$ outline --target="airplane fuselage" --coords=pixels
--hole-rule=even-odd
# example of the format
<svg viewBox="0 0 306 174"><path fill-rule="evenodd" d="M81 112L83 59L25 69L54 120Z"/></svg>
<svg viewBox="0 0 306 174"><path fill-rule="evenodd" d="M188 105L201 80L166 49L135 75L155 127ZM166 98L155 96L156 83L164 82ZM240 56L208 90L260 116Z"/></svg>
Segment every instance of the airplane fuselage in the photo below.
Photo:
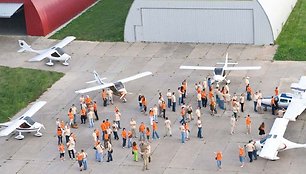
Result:
<svg viewBox="0 0 306 174"><path fill-rule="evenodd" d="M287 109L288 106L292 99L293 95L294 94L288 93L281 93L280 95L275 97L275 101L277 102L279 108L283 108ZM271 107L271 98L273 97L264 97L262 100L262 105L264 108Z"/></svg>

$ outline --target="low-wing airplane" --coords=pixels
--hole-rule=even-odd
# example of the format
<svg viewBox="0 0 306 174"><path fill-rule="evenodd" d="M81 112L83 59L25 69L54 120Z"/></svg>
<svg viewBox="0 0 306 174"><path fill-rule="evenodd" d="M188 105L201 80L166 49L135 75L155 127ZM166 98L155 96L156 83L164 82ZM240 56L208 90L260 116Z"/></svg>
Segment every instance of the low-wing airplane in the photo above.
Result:
<svg viewBox="0 0 306 174"><path fill-rule="evenodd" d="M294 94L288 93L282 93L277 96L274 96L274 100L277 104L279 108L282 108L287 109L288 106L292 99L293 95ZM266 97L262 98L262 103L261 103L265 110L267 110L267 107L271 107L271 98L273 97L269 96L271 97Z"/></svg>
<svg viewBox="0 0 306 174"><path fill-rule="evenodd" d="M222 67L216 67L198 66L180 66L180 69L198 70L209 70L213 71L213 79L212 83L216 82L217 83L221 82L225 80L228 83L230 83L230 80L226 80L226 71L237 70L257 70L262 68L260 66L256 66L238 67L228 67L228 65L235 65L239 63L234 63L228 62L228 53L227 53L225 58L225 62L218 62L217 64L225 65Z"/></svg>
<svg viewBox="0 0 306 174"><path fill-rule="evenodd" d="M306 148L306 144L299 144L291 142L283 137L283 136L285 132L289 121L295 121L298 116L306 109L306 76L302 76L300 79L299 83L292 83L291 88L294 92L292 99L287 109L283 118L276 118L271 130L266 139L264 142L261 142L263 146L258 156L268 159L272 160L276 160L280 158L277 155L279 151L296 148Z"/></svg>
<svg viewBox="0 0 306 174"><path fill-rule="evenodd" d="M152 74L153 73L148 71L146 72L140 73L136 75L125 78L113 83L111 82L109 83L102 81L106 78L100 78L99 74L95 71L93 72L95 81L86 82L89 83L95 82L100 85L84 89L82 89L74 92L82 94L85 93L92 91L99 90L107 88L110 88L113 92L116 95L120 96L120 100L121 99L125 102L126 102L126 98L125 97L127 93L127 91L124 85L124 83L138 79Z"/></svg>
<svg viewBox="0 0 306 174"><path fill-rule="evenodd" d="M14 131L18 132L18 134L15 138L19 140L22 140L24 137L25 136L20 133L27 132L36 132L34 135L38 137L41 137L42 135L41 131L40 133L41 128L45 128L43 124L33 121L31 117L40 109L47 103L44 101L38 101L40 102L36 102L28 111L18 118L5 123L0 123L0 127L5 127L1 130L0 131L0 137L3 136L7 136L13 132Z"/></svg>
<svg viewBox="0 0 306 174"><path fill-rule="evenodd" d="M57 44L50 48L42 50L36 50L32 49L30 45L29 45L23 40L18 40L19 44L19 46L22 48L17 52L23 52L25 51L37 53L38 55L33 58L29 59L30 62L35 61L40 61L46 58L50 59L48 60L50 61L45 64L52 67L55 64L51 61L62 61L63 63L63 65L67 66L69 65L68 60L71 59L71 56L65 53L63 49L62 48L77 38L73 37L75 36L69 36L67 37Z"/></svg>

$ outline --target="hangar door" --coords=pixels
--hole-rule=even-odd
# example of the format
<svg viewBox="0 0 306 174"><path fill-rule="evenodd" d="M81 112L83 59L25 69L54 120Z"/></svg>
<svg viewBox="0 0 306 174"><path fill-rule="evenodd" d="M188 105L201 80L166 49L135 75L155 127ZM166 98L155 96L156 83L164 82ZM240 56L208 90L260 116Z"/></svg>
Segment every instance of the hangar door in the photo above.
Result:
<svg viewBox="0 0 306 174"><path fill-rule="evenodd" d="M194 42L217 43L239 43L252 44L254 43L253 10L227 9L189 9L142 9L141 13L142 17L142 26L136 27L136 40L156 42Z"/></svg>

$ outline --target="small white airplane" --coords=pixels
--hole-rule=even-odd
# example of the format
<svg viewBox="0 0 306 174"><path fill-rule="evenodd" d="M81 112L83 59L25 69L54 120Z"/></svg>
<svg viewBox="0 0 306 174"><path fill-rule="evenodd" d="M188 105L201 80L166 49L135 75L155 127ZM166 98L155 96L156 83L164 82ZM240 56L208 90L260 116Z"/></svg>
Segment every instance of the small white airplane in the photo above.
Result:
<svg viewBox="0 0 306 174"><path fill-rule="evenodd" d="M276 101L279 108L282 108L287 109L287 106L288 108L290 102L291 102L293 95L294 94L288 93L282 93L277 96L274 96L275 103ZM271 97L266 97L262 98L262 106L263 106L266 111L267 109L267 107L271 107L271 98L273 97L269 96Z"/></svg>
<svg viewBox="0 0 306 174"><path fill-rule="evenodd" d="M92 73L94 74L94 78L95 80L88 82L85 83L91 83L95 82L100 85L92 87L75 91L75 93L79 93L81 94L86 93L92 91L99 90L107 88L109 88L113 91L114 95L120 96L120 100L121 99L124 101L122 102L126 102L126 98L125 97L127 93L127 91L124 85L124 83L138 79L152 74L153 73L148 71L146 72L140 73L136 75L126 78L116 81L118 82L110 83L104 82L103 80L107 79L105 78L100 78L99 74L95 71Z"/></svg>
<svg viewBox="0 0 306 174"><path fill-rule="evenodd" d="M300 144L294 143L284 138L283 136L286 130L289 121L295 121L298 116L306 109L306 76L302 76L300 79L299 83L292 83L291 88L294 92L294 96L293 94L292 99L283 118L276 118L274 123L269 134L264 142L261 142L262 148L259 154L259 156L270 160L278 160L279 158L277 155L279 151L296 148L306 148L306 144ZM261 143L257 141L256 143Z"/></svg>
<svg viewBox="0 0 306 174"><path fill-rule="evenodd" d="M213 71L213 79L212 83L216 82L217 83L224 81L225 81L228 83L230 83L230 80L226 80L226 72L224 71L241 70L257 70L262 68L260 66L256 66L238 67L228 67L228 65L235 65L239 63L232 63L228 62L228 53L226 53L225 62L218 62L217 64L225 65L222 67L215 67L197 66L180 66L180 69L198 70L209 70Z"/></svg>
<svg viewBox="0 0 306 174"><path fill-rule="evenodd" d="M40 133L41 128L45 128L43 124L33 121L31 117L40 109L47 103L44 101L38 101L40 102L36 102L28 111L18 118L14 120L4 123L0 123L0 127L5 127L1 130L0 131L0 137L4 136L8 136L10 134L14 131L18 132L18 134L15 138L19 140L20 140L24 139L24 135L23 135L20 133L27 132L37 132L33 135L40 138L42 135L41 131Z"/></svg>
<svg viewBox="0 0 306 174"><path fill-rule="evenodd" d="M65 53L62 48L77 38L73 37L75 36L69 36L67 37L57 44L50 48L42 50L36 50L32 49L30 45L29 45L23 40L18 40L19 44L19 46L22 48L17 52L25 52L23 51L33 52L39 54L33 58L29 59L30 62L35 61L40 61L46 58L50 59L48 60L50 61L45 64L52 67L55 64L51 61L62 61L63 63L63 65L67 66L69 65L68 60L71 59L71 56Z"/></svg>

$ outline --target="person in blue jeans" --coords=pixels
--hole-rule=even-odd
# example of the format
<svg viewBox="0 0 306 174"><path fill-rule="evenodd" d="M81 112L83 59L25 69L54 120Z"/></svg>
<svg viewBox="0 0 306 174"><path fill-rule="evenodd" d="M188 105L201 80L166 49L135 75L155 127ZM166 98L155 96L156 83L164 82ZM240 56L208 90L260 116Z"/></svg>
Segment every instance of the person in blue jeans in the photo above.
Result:
<svg viewBox="0 0 306 174"><path fill-rule="evenodd" d="M184 123L182 123L179 129L180 129L181 135L181 142L184 143L185 143L185 130L186 132L184 125Z"/></svg>
<svg viewBox="0 0 306 174"><path fill-rule="evenodd" d="M81 152L83 156L83 170L87 170L88 167L87 162L87 156L88 156L86 152L82 149Z"/></svg>

